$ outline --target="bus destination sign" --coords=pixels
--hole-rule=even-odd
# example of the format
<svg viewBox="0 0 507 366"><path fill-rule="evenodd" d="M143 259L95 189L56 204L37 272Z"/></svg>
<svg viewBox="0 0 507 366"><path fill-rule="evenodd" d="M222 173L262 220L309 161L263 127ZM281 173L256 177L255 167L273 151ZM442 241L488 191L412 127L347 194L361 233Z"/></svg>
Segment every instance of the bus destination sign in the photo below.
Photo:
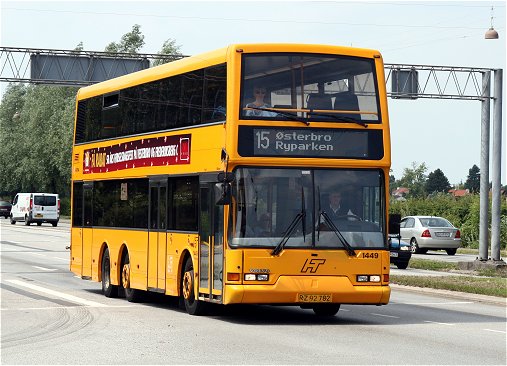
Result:
<svg viewBox="0 0 507 366"><path fill-rule="evenodd" d="M164 136L156 138L144 138L123 143L98 148L88 149L84 151L83 164L83 174L96 173L102 173L126 169L145 167L170 165L185 164L190 164L190 148L191 134L186 135L168 136Z"/></svg>
<svg viewBox="0 0 507 366"><path fill-rule="evenodd" d="M242 126L239 131L239 154L243 156L274 156L297 157L335 158L378 159L383 158L382 137L382 130L325 129L285 128Z"/></svg>

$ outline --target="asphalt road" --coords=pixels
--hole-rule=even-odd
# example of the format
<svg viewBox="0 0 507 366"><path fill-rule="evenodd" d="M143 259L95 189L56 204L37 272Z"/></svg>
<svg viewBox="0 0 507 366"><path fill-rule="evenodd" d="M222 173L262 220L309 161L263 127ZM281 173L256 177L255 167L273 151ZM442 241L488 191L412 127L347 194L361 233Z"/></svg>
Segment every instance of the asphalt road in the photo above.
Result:
<svg viewBox="0 0 507 366"><path fill-rule="evenodd" d="M64 223L55 228L49 225L35 226L10 225L7 220L0 220L1 292L1 364L375 364L506 364L506 303L487 303L468 298L456 299L430 293L415 293L394 287L389 306L343 305L336 317L322 319L314 316L312 311L293 307L249 306L217 307L206 317L190 316L180 309L172 298L152 295L145 303L132 304L122 299L109 299L100 294L100 284L76 278L68 269L69 226Z"/></svg>

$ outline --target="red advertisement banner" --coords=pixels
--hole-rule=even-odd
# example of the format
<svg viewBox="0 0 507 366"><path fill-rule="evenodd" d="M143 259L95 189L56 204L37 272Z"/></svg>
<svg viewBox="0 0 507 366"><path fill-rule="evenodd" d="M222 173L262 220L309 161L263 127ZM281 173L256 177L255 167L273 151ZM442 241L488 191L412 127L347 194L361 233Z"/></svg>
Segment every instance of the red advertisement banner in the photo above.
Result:
<svg viewBox="0 0 507 366"><path fill-rule="evenodd" d="M85 150L83 162L83 174L96 173L102 173L132 168L156 166L165 166L181 164L190 164L190 150L191 134L186 135L166 136L155 138L145 138L115 145Z"/></svg>

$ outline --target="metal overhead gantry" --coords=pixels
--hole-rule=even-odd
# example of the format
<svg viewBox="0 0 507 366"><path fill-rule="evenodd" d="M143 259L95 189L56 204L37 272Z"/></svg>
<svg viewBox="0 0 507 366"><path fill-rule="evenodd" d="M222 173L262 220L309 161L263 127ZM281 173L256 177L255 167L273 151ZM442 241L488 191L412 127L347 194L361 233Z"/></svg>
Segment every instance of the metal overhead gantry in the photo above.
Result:
<svg viewBox="0 0 507 366"><path fill-rule="evenodd" d="M494 263L504 263L500 257L500 228L502 125L502 91L503 69L444 66L398 64L385 64L388 96L394 99L417 99L421 98L463 100L477 100L481 102L480 216L479 253L478 260L482 262L488 261L489 233L488 229L490 132L490 101L493 100L493 111L492 184L491 259ZM169 62L185 57L181 55L139 54L117 53L76 50L62 50L8 47L0 47L0 82L27 82L31 83L80 86L87 85L150 67L155 61ZM494 74L494 91L491 97L491 78Z"/></svg>
<svg viewBox="0 0 507 366"><path fill-rule="evenodd" d="M59 85L85 86L144 69L149 68L155 61L169 62L185 57L180 55L142 54L118 53L77 50L66 50L8 47L0 47L0 81L7 82L22 82Z"/></svg>
<svg viewBox="0 0 507 366"><path fill-rule="evenodd" d="M502 125L502 91L503 69L496 69L465 67L393 64L385 64L387 85L391 84L391 91L387 93L391 98L400 99L416 99L420 98L466 100L476 100L481 101L481 149L480 172L480 216L479 239L479 261L483 262L488 261L489 233L489 217L488 213L489 205L489 167L490 145L490 101L493 100L493 127L492 134L493 138L492 155L492 199L491 224L491 260L500 264L504 263L500 256L500 225L501 185ZM494 73L494 93L491 97L491 77Z"/></svg>

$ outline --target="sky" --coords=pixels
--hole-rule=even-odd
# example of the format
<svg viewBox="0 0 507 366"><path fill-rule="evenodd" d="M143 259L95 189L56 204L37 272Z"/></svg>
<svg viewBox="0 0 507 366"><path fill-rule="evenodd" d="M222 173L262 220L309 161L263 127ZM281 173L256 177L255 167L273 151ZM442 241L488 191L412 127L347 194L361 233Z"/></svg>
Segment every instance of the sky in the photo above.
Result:
<svg viewBox="0 0 507 366"><path fill-rule="evenodd" d="M0 1L0 43L2 47L44 48L49 49L74 49L81 41L86 51L102 51L111 42L117 42L138 23L145 38L144 53L158 53L166 39L175 39L184 55L193 55L237 43L315 43L377 49L381 52L385 63L463 67L500 68L504 70L503 90L502 163L502 185L507 184L506 175L507 165L505 157L507 128L505 124L506 98L506 1L500 1L369 1L92 1ZM480 166L481 136L481 102L475 101L428 99L408 100L388 99L392 149L392 174L399 180L403 175L404 169L423 163L428 167L427 174L441 168L451 184L464 183L472 165ZM499 40L486 40L483 36L492 24L499 34ZM424 79L419 82L434 83L434 79Z"/></svg>

